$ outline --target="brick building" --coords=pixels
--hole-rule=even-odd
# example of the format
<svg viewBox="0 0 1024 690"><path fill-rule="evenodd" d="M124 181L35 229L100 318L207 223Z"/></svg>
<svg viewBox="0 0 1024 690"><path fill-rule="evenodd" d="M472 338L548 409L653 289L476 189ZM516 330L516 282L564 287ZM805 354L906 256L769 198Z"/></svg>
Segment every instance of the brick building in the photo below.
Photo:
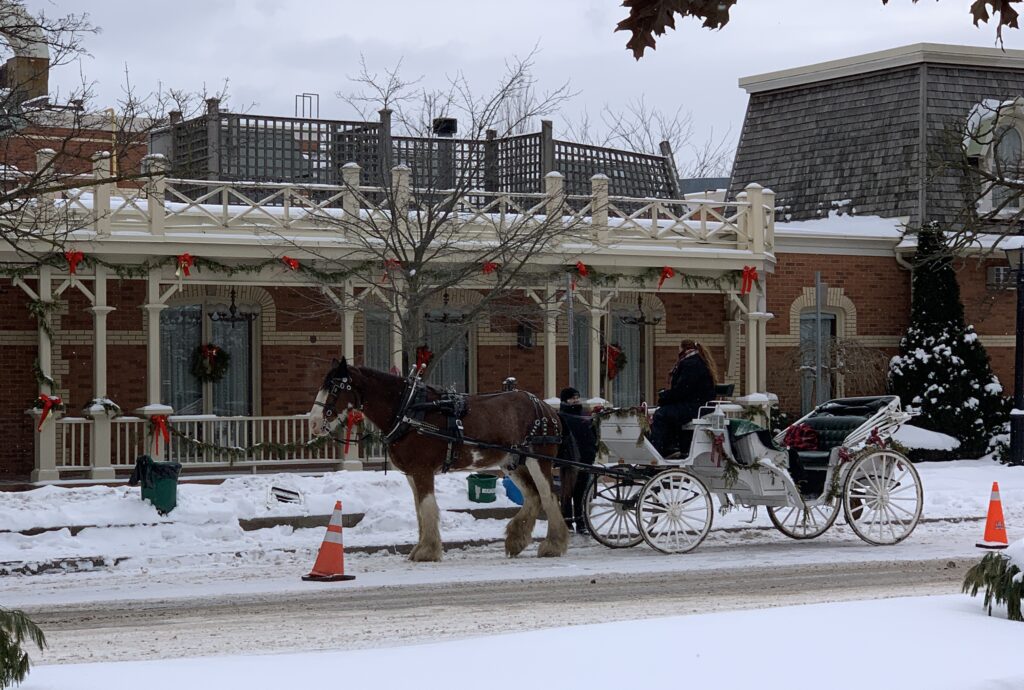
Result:
<svg viewBox="0 0 1024 690"><path fill-rule="evenodd" d="M326 257L354 256L345 239L329 238L314 214L327 211L354 219L391 211L373 199L408 197L452 172L448 162L478 152L482 163L474 191L459 198L469 233L483 233L482 214L499 206L537 215L545 212L587 228L589 243L574 255L562 250L536 262L549 277L521 287L514 296L534 309L526 323L494 316L474 324L434 369L433 382L472 392L496 390L507 375L517 376L520 387L550 398L571 381L586 394L627 406L655 399L682 337L694 337L709 346L740 401L765 406L776 394L783 409L798 413L811 395L800 352L807 341L816 270L830 286L822 309L830 336L882 358L894 352L909 319L911 239L904 228L948 211L948 180L932 181L925 168L934 132L984 98L1008 99L1024 92L1024 52L915 46L741 80L751 95L728 198L681 197L667 156L643 156L557 141L549 129L507 141L391 137L385 113L378 124L233 115L211 102L206 116L185 122L179 118L153 139L146 183L134 191L103 184L53 200L81 221L67 248L85 256L75 275L63 254L8 270L0 282L0 354L8 373L0 426L8 442L0 448L0 477L43 481L66 477L111 478L153 447L151 417L169 413L176 432L169 453L192 469L237 469L264 466L361 466L376 459L373 447L354 448L347 457L334 446L281 455L224 453L260 442L292 443L307 440L306 414L331 357L343 353L359 364L400 370L407 366L389 308L375 296L374 276L356 274L327 286L305 269ZM1006 264L994 257L964 262L960 274L964 305L1004 382L1012 372L1013 294L991 288L988 269ZM206 344L217 344L232 355L226 375L216 383L198 381L190 371L192 357ZM857 372L835 366L826 383L829 396L880 392ZM433 310L454 316L473 305L483 282L454 288ZM39 411L24 412L38 394L58 394L70 405L38 430ZM629 362L612 381L603 355L612 343L623 346ZM184 254L216 263L182 276L178 270ZM571 335L564 292L571 277L577 279ZM110 159L94 154L91 164L97 179L108 174ZM452 321L435 319L425 338L443 337ZM582 261L603 280L574 275L574 261ZM25 302L49 316L47 328L34 321ZM113 400L126 414L115 418L101 403ZM37 383L33 363L56 383ZM753 268L760 279L744 286L743 271ZM7 251L2 258L8 268L23 259ZM285 254L300 260L299 271L281 262ZM676 274L658 285L666 266Z"/></svg>

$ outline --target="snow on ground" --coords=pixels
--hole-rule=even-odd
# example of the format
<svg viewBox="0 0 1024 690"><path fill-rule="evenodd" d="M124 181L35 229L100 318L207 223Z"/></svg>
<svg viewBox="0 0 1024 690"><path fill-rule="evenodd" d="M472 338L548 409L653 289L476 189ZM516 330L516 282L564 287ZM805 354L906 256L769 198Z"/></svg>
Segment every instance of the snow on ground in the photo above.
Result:
<svg viewBox="0 0 1024 690"><path fill-rule="evenodd" d="M178 689L184 687L244 687L250 690L335 686L378 689L455 690L460 688L515 689L547 686L590 688L630 687L829 688L916 688L970 690L976 688L1016 688L1024 686L1024 665L1019 663L1019 651L1024 643L1024 625L984 614L979 601L957 595L823 604L687 616L550 629L420 645L352 651L45 666L35 667L22 690L60 690Z"/></svg>
<svg viewBox="0 0 1024 690"><path fill-rule="evenodd" d="M237 518L328 513L337 499L343 501L346 512L366 512L362 523L344 531L345 546L385 547L416 542L416 526L409 486L401 473L339 472L315 478L290 475L237 477L218 485L185 484L179 487L179 507L164 519L138 497L138 488L93 487L70 489L47 487L24 493L0 494L0 528L105 523L121 526L86 529L74 536L66 529L31 536L0 532L0 563L41 562L60 558L104 556L109 562L125 559L116 566L81 572L4 578L3 606L103 600L168 598L309 589L298 577L308 571L323 538L324 528L298 529L283 526L243 532ZM609 550L590 539L575 535L566 558L536 559L532 545L519 559L506 559L500 543L470 548L449 548L441 564L411 564L402 556L384 551L346 554L347 572L358 575L350 587L571 576L599 573L665 572L761 565L973 557L982 533L992 482L998 480L1010 539L1024 533L1024 470L981 460L917 464L925 488L924 521L907 541L890 548L873 547L860 541L840 519L828 533L811 542L793 542L771 528L764 509L751 525L747 509L714 516L712 533L695 552L675 557L655 553L645 545L623 550ZM507 520L479 519L451 510L481 505L468 501L465 473L437 477L442 536L445 541L501 540ZM267 488L271 483L299 489L306 498L303 506L267 502ZM498 501L483 506L511 507L498 482ZM547 524L541 520L535 528L535 537L543 536Z"/></svg>
<svg viewBox="0 0 1024 690"><path fill-rule="evenodd" d="M941 450L954 450L960 446L960 442L955 437L903 423L892 436L896 441L907 448L916 449Z"/></svg>

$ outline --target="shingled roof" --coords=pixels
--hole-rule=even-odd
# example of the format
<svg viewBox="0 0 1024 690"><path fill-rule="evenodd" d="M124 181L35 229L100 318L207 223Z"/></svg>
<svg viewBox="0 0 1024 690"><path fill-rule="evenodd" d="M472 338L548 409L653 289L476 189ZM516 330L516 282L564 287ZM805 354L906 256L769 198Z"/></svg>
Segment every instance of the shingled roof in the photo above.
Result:
<svg viewBox="0 0 1024 690"><path fill-rule="evenodd" d="M833 208L855 209L857 214L909 218L912 226L924 220L952 221L965 201L958 176L939 172L941 159L952 159L956 150L949 133L960 127L973 105L987 98L1004 100L1024 94L1024 52L932 44L917 44L882 52L741 79L739 85L751 94L734 164L730 194L735 195L752 180L776 191L781 219L802 220L825 216Z"/></svg>

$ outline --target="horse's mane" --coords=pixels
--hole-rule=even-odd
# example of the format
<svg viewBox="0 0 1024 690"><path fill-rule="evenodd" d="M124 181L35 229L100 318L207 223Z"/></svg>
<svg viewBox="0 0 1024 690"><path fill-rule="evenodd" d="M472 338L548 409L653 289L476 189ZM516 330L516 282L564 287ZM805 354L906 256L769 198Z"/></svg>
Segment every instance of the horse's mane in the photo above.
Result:
<svg viewBox="0 0 1024 690"><path fill-rule="evenodd" d="M347 364L348 370L353 370L357 373L372 379L383 380L396 383L401 382L404 386L405 378L389 372L364 366L359 366ZM339 377L339 371L342 367L341 362L330 369L326 375L320 389L327 389L331 385L331 381ZM443 388L422 382L422 384L428 392L442 397L446 392Z"/></svg>

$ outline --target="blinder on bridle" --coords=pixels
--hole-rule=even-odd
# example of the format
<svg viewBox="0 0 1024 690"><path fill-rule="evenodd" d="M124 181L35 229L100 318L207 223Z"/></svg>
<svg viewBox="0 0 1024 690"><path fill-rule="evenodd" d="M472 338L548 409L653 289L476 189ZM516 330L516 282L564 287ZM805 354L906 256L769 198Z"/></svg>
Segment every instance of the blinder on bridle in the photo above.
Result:
<svg viewBox="0 0 1024 690"><path fill-rule="evenodd" d="M321 406L323 409L324 427L326 431L328 425L337 415L337 403L342 394L347 392L352 394L355 399L355 403L349 403L350 407L360 410L364 407L359 391L353 387L346 360L342 359L341 363L332 370L332 375L325 382L323 388L329 392L323 403L315 401L313 406Z"/></svg>

